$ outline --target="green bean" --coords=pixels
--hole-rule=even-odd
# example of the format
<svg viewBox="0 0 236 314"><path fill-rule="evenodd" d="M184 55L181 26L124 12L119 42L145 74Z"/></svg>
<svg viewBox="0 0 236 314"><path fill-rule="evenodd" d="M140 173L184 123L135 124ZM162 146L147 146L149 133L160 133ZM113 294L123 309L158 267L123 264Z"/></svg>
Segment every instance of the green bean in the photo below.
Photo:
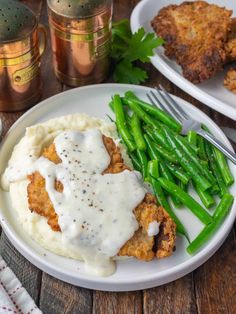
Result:
<svg viewBox="0 0 236 314"><path fill-rule="evenodd" d="M198 135L197 139L197 143L199 150L198 154L200 159L203 160L207 160L207 156L205 148L205 143L204 139L200 136Z"/></svg>
<svg viewBox="0 0 236 314"><path fill-rule="evenodd" d="M174 221L176 225L177 229L177 232L185 236L189 241L188 235L184 227L179 219L176 215L172 210L169 204L157 179L159 176L158 166L158 162L157 160L153 160L148 162L148 171L150 179L153 189L155 195L159 203L166 211L169 215Z"/></svg>
<svg viewBox="0 0 236 314"><path fill-rule="evenodd" d="M225 157L222 152L219 151L216 147L212 146L214 152L215 158L222 176L226 186L230 186L233 182L234 184L234 178L230 171L227 161ZM202 128L206 131L211 134L211 133L207 126L203 125L202 124ZM206 142L206 143L210 144L207 142Z"/></svg>
<svg viewBox="0 0 236 314"><path fill-rule="evenodd" d="M186 205L199 220L205 224L211 223L212 219L212 218L202 206L198 203L189 195L185 192L178 186L172 182L164 178L158 178L158 180L163 188L171 194L175 195L179 196L178 197L182 202L182 203Z"/></svg>
<svg viewBox="0 0 236 314"><path fill-rule="evenodd" d="M234 199L233 195L227 193L225 194L224 194L220 202L215 210L213 217L213 220L216 221L222 221L227 214L231 207L233 203Z"/></svg>
<svg viewBox="0 0 236 314"><path fill-rule="evenodd" d="M220 190L220 194L221 198L226 192L227 194L227 189L222 176L221 175L220 171L216 162L215 157L214 155L212 145L211 147L210 143L205 142L205 146L206 152L209 162L209 164L212 170L218 184L218 186Z"/></svg>
<svg viewBox="0 0 236 314"><path fill-rule="evenodd" d="M143 125L143 129L145 133L147 133L149 137L150 137L153 142L156 142L156 140L153 134L153 128L151 131L151 128L146 125ZM159 142L158 140L157 142Z"/></svg>
<svg viewBox="0 0 236 314"><path fill-rule="evenodd" d="M191 130L191 131L188 132L187 137L189 143L195 146L197 145L197 134L196 132Z"/></svg>
<svg viewBox="0 0 236 314"><path fill-rule="evenodd" d="M174 179L168 168L164 162L162 160L157 150L156 149L155 144L151 141L150 137L146 134L144 136L147 144L147 148L148 152L149 155L152 160L156 160L159 162L159 166L162 174L165 178L173 182L174 182ZM178 197L170 195L175 206L178 207L180 206L180 202L178 198Z"/></svg>
<svg viewBox="0 0 236 314"><path fill-rule="evenodd" d="M128 128L132 127L131 126L131 118L127 112L127 111L124 110L125 119L127 123Z"/></svg>
<svg viewBox="0 0 236 314"><path fill-rule="evenodd" d="M137 149L137 156L141 166L141 170L144 181L147 177L147 168L148 160L146 155L145 152L141 151L142 150Z"/></svg>
<svg viewBox="0 0 236 314"><path fill-rule="evenodd" d="M234 178L230 171L227 161L225 157L222 152L220 152L217 148L213 147L213 149L215 157L217 163L224 181L227 187L233 184L234 180Z"/></svg>
<svg viewBox="0 0 236 314"><path fill-rule="evenodd" d="M158 144L154 143L155 147L155 148L162 157L164 159L172 163L178 163L178 161L176 159L175 154L174 154L171 152L167 150Z"/></svg>
<svg viewBox="0 0 236 314"><path fill-rule="evenodd" d="M173 151L176 155L176 157L184 170L191 175L191 177L199 186L203 191L211 187L212 184L203 176L201 174L198 169L192 161L188 158L175 138L170 131L166 128L164 129L166 134L166 135L169 142L172 147Z"/></svg>
<svg viewBox="0 0 236 314"><path fill-rule="evenodd" d="M180 166L172 164L173 163L166 162L166 164L169 169L173 175L186 185L189 181L190 179L190 175L189 175L185 172L183 170Z"/></svg>
<svg viewBox="0 0 236 314"><path fill-rule="evenodd" d="M219 195L220 189L217 182L209 189L209 193L212 195Z"/></svg>
<svg viewBox="0 0 236 314"><path fill-rule="evenodd" d="M162 170L164 176L169 180L174 181L173 177L170 172L166 165L165 164L162 160L161 157L156 149L156 145L155 144L146 133L144 136L144 137L146 141L149 155L152 160L158 160L160 169Z"/></svg>
<svg viewBox="0 0 236 314"><path fill-rule="evenodd" d="M215 204L215 200L214 199L208 191L203 191L194 183L193 182L194 187L202 202L206 208L210 208L211 207Z"/></svg>
<svg viewBox="0 0 236 314"><path fill-rule="evenodd" d="M188 188L188 184L184 184L182 181L178 181L178 185L183 191L187 192Z"/></svg>
<svg viewBox="0 0 236 314"><path fill-rule="evenodd" d="M209 167L208 167L208 161L207 160L200 160L201 163L204 167L207 167L209 169ZM210 171L210 170L209 171Z"/></svg>
<svg viewBox="0 0 236 314"><path fill-rule="evenodd" d="M216 182L214 177L210 172L206 166L204 166L198 158L196 154L191 150L191 148L183 142L181 136L176 136L175 139L178 143L179 145L185 153L186 155L191 161L202 175L205 176L208 181L213 184Z"/></svg>
<svg viewBox="0 0 236 314"><path fill-rule="evenodd" d="M153 145L152 144L150 137L146 134L144 134L144 138L146 142L147 146L147 150L150 157L150 159L154 160L158 160L160 163L160 159Z"/></svg>
<svg viewBox="0 0 236 314"><path fill-rule="evenodd" d="M209 171L211 176L215 179L215 183L213 185L209 190L209 193L213 195L218 194L218 193L220 190L216 179L212 172L211 167L209 167L208 161L208 157L206 152L205 143L204 139L200 136L198 135L197 139L197 143L199 150L198 157L199 155L200 161L203 167L207 167Z"/></svg>
<svg viewBox="0 0 236 314"><path fill-rule="evenodd" d="M129 156L131 159L134 169L140 172L142 172L142 167L140 162L138 158L135 153L129 153Z"/></svg>
<svg viewBox="0 0 236 314"><path fill-rule="evenodd" d="M213 216L213 222L210 224L204 227L203 229L187 248L187 253L192 254L199 250L210 238L215 232L223 221L227 215L233 203L234 197L230 194L224 194L218 206L217 207Z"/></svg>
<svg viewBox="0 0 236 314"><path fill-rule="evenodd" d="M144 125L143 128L145 132L149 135L154 142L156 142L161 145L166 149L169 149L170 151L170 146L167 141L164 133L161 127L159 130L153 128L151 129L148 125Z"/></svg>
<svg viewBox="0 0 236 314"><path fill-rule="evenodd" d="M188 142L188 139L185 137L181 136L181 139L184 144L188 146L188 147L191 151L192 153L196 155L197 153L198 155L198 147Z"/></svg>
<svg viewBox="0 0 236 314"><path fill-rule="evenodd" d="M163 161L158 165L160 165L160 169L161 175L162 176L168 180L172 182L175 182L173 177L171 173L165 163ZM175 195L170 195L171 198L173 202L176 207L180 207L181 206L181 202L177 196Z"/></svg>
<svg viewBox="0 0 236 314"><path fill-rule="evenodd" d="M129 90L130 91L126 91L125 94L126 99L128 96L128 98L132 98L136 100L140 100L139 99L135 94L134 92L133 94L133 92Z"/></svg>
<svg viewBox="0 0 236 314"><path fill-rule="evenodd" d="M131 117L130 126L131 126L132 134L136 143L138 149L144 151L146 150L146 144L144 139L143 136L141 128L140 120L138 116L134 113Z"/></svg>
<svg viewBox="0 0 236 314"><path fill-rule="evenodd" d="M136 103L131 99L128 99L127 102L128 105L133 112L137 114L139 118L149 125L150 125L154 128L160 128L160 126L157 120L154 119L150 116Z"/></svg>
<svg viewBox="0 0 236 314"><path fill-rule="evenodd" d="M116 122L118 131L126 145L127 145L129 151L133 152L136 148L135 142L134 142L133 138L128 129L126 119L125 121L125 116L120 98L120 96L118 95L114 95L113 100L115 116L116 116Z"/></svg>
<svg viewBox="0 0 236 314"><path fill-rule="evenodd" d="M177 163L177 161L175 155L169 150L163 147L157 143L156 142L154 134L147 128L146 127L146 132L153 142L153 145L154 143L156 149L161 156L165 159L173 163Z"/></svg>
<svg viewBox="0 0 236 314"><path fill-rule="evenodd" d="M143 109L149 114L153 116L164 123L164 124L168 126L179 133L180 132L182 128L181 124L174 119L170 116L164 111L160 109L137 98L133 92L129 91L125 93L125 100L123 101L127 101L129 104L129 100L131 100L138 105Z"/></svg>
<svg viewBox="0 0 236 314"><path fill-rule="evenodd" d="M176 184L184 191L187 192L188 188L188 184L184 184L182 181L178 180ZM182 201L181 204L182 205L183 205Z"/></svg>
<svg viewBox="0 0 236 314"><path fill-rule="evenodd" d="M125 119L128 125L132 124L131 123L131 119L127 112L127 109L126 111L123 105L124 116L125 114ZM114 112L114 105L113 100L111 100L108 105L109 105L110 109ZM114 121L113 121L109 115L107 115L112 122L116 122ZM122 97L120 97L121 101L122 103Z"/></svg>

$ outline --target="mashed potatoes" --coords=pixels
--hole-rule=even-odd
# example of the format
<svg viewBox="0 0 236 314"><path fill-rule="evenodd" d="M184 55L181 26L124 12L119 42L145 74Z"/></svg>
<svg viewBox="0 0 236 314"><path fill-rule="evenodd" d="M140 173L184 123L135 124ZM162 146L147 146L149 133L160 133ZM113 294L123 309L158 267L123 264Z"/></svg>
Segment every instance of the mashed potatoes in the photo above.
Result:
<svg viewBox="0 0 236 314"><path fill-rule="evenodd" d="M75 114L52 119L44 123L32 126L26 129L26 134L15 147L6 170L2 178L2 186L5 190L9 189L13 208L18 212L18 220L28 235L42 246L51 251L57 254L77 259L81 259L78 250L69 249L63 244L61 232L54 232L47 223L47 219L35 213L31 213L28 207L27 190L28 181L27 176L27 171L40 156L44 148L50 145L58 134L65 130L78 131L82 131L93 128L100 130L105 135L117 140L116 126L112 123L108 123L103 120L91 117L84 114ZM121 144L119 144L126 164L132 167L131 163ZM12 180L13 174L17 173L17 179Z"/></svg>

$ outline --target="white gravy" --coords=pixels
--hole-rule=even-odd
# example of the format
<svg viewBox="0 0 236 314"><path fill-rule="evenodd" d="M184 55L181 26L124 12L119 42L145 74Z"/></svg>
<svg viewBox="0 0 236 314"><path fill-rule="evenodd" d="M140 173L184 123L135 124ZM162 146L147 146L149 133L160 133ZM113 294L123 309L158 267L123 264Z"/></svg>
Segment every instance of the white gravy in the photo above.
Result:
<svg viewBox="0 0 236 314"><path fill-rule="evenodd" d="M156 236L159 232L160 222L155 221L151 221L153 222L149 223L148 230L147 232L149 237L153 236Z"/></svg>
<svg viewBox="0 0 236 314"><path fill-rule="evenodd" d="M47 159L42 157L35 161L33 168L30 172L38 171L45 179L47 191L57 214L64 244L73 249L78 249L85 263L86 270L91 274L105 276L112 274L115 270L115 265L111 258L118 254L120 249L133 235L138 228L138 224L133 213L133 209L143 200L146 192L138 173L134 171L126 171L116 174L106 174L102 175L102 173L108 166L110 162L110 157L104 145L102 135L100 131L95 129L91 129L83 132L73 131L64 132L57 136L54 141L56 151L62 162L58 164L54 164ZM55 191L55 180L61 181L64 188L62 193Z"/></svg>

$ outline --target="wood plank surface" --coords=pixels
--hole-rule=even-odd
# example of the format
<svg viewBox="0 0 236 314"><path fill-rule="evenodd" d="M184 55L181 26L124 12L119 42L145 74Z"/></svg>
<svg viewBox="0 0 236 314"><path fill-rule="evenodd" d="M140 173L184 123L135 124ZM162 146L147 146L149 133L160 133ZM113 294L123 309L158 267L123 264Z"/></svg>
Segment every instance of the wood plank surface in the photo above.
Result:
<svg viewBox="0 0 236 314"><path fill-rule="evenodd" d="M42 272L30 263L12 246L2 231L0 243L0 253L21 281L27 290L44 313L48 314L75 313L111 314L115 313L128 314L138 313L151 314L156 313L193 314L197 313L204 314L228 314L236 314L236 245L235 230L232 230L225 243L210 260L193 272L174 282L155 288L142 291L117 293L109 292L94 291L69 285ZM236 128L236 122L202 104L175 86L162 75L151 65L144 65L150 75L145 85L150 86L156 86L160 83L172 93L190 102L202 110L220 126L226 126ZM42 100L64 90L71 88L61 84L56 78L53 72L51 54L50 40L48 35L47 48L42 59L42 75L43 89ZM128 18L138 0L114 0L114 21L123 18ZM45 25L49 34L46 6L46 0L25 0L21 2L29 6L37 15L41 23ZM20 117L23 112L15 113L0 113L3 122L5 134L11 125Z"/></svg>
<svg viewBox="0 0 236 314"><path fill-rule="evenodd" d="M182 314L189 313L193 314L197 313L197 308L195 298L194 283L193 278L193 274L190 274L182 278L173 282L156 288L145 290L143 293L143 313L146 314L154 313L159 314L169 313Z"/></svg>
<svg viewBox="0 0 236 314"><path fill-rule="evenodd" d="M128 292L110 292L94 291L93 296L93 314L102 314L106 313L113 314L117 313L122 314L142 314L142 291Z"/></svg>
<svg viewBox="0 0 236 314"><path fill-rule="evenodd" d="M201 267L194 271L193 276L195 284L196 297L198 312L203 313L225 314L226 313L236 313L236 245L235 232L232 231L227 239L221 247L212 258L211 258Z"/></svg>
<svg viewBox="0 0 236 314"><path fill-rule="evenodd" d="M87 289L76 287L61 281L45 273L44 273L42 277L42 282L40 298L40 309L45 313L51 314L52 313L62 313L71 314L84 313L88 314L92 312L92 291Z"/></svg>

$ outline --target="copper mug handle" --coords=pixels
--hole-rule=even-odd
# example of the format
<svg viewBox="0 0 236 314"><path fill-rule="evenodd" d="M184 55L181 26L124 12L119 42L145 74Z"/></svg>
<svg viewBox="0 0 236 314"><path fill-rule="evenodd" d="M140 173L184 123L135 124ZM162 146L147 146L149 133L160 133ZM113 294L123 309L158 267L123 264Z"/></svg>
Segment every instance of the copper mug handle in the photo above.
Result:
<svg viewBox="0 0 236 314"><path fill-rule="evenodd" d="M42 56L46 49L47 45L47 31L45 27L41 24L39 24L37 31L38 31L39 39L39 53L40 57Z"/></svg>

